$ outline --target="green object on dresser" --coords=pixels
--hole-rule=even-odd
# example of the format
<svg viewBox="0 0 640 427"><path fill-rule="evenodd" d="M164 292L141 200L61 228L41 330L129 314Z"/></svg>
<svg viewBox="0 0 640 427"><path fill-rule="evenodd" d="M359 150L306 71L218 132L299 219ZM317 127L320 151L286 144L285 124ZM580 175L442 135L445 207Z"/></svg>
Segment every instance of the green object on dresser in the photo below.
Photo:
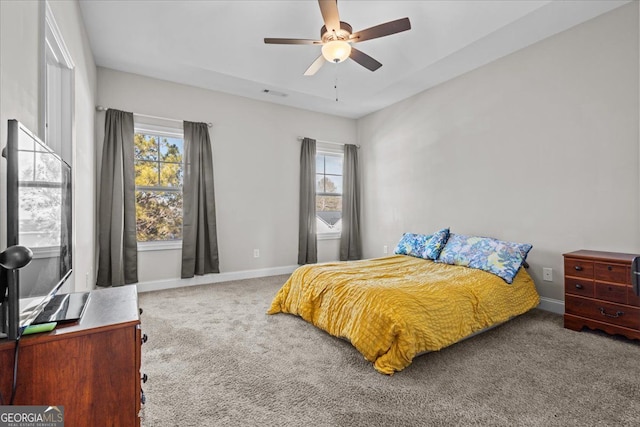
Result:
<svg viewBox="0 0 640 427"><path fill-rule="evenodd" d="M45 332L48 332L52 330L57 326L57 322L48 322L50 323L46 323L34 325L30 325L26 327L25 328L22 334L22 335L26 335Z"/></svg>

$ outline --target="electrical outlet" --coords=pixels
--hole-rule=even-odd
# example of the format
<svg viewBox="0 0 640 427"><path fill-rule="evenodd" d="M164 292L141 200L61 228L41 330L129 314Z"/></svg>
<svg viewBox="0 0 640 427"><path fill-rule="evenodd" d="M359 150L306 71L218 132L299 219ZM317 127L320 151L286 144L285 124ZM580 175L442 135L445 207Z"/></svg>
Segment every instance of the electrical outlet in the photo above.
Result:
<svg viewBox="0 0 640 427"><path fill-rule="evenodd" d="M543 280L546 281L553 281L553 279L552 268L543 268Z"/></svg>
<svg viewBox="0 0 640 427"><path fill-rule="evenodd" d="M388 254L388 247L389 246L385 245L383 247L383 254Z"/></svg>
<svg viewBox="0 0 640 427"><path fill-rule="evenodd" d="M260 256L260 254L259 249L254 249L253 253L254 257L255 258L259 258Z"/></svg>

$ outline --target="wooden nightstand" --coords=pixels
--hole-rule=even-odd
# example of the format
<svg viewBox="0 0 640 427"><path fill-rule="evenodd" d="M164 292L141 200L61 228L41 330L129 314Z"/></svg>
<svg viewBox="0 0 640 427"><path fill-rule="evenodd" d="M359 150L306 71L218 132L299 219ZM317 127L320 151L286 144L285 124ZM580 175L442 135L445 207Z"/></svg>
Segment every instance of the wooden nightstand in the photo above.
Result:
<svg viewBox="0 0 640 427"><path fill-rule="evenodd" d="M599 329L611 334L620 334L632 339L640 339L640 297L635 294L631 285L631 263L637 255L631 254L583 250L564 254L565 286L565 305L564 326L569 329L580 331L584 326L594 329Z"/></svg>

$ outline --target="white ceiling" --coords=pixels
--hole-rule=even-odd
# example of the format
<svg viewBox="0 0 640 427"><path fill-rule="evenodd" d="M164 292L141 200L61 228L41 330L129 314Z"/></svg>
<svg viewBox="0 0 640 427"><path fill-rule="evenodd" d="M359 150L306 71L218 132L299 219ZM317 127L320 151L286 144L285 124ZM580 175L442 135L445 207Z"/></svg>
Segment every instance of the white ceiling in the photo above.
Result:
<svg viewBox="0 0 640 427"><path fill-rule="evenodd" d="M317 2L312 0L282 1L263 0L249 1L154 1L81 0L80 5L96 62L100 66L290 106L352 118L359 118L622 5L629 0L519 0L373 1L339 0L340 19L352 25L354 32L395 19L409 17L412 25L410 31L360 43L356 47L384 64L379 70L372 72L350 60L337 64L326 63L315 76L306 77L302 74L320 53L320 45L265 45L262 39L270 37L318 39L323 22ZM264 94L263 89L285 93L286 97ZM334 85L337 77L337 103Z"/></svg>

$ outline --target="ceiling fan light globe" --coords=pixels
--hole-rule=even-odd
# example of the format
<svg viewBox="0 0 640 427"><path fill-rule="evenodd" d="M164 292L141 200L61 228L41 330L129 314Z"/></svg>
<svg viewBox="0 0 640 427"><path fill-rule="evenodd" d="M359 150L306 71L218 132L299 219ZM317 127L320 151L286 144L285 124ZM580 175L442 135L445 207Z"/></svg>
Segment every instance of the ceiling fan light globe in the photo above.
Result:
<svg viewBox="0 0 640 427"><path fill-rule="evenodd" d="M335 40L325 43L322 47L322 54L325 59L330 62L338 63L343 61L348 58L351 52L351 46L348 42L341 40Z"/></svg>

